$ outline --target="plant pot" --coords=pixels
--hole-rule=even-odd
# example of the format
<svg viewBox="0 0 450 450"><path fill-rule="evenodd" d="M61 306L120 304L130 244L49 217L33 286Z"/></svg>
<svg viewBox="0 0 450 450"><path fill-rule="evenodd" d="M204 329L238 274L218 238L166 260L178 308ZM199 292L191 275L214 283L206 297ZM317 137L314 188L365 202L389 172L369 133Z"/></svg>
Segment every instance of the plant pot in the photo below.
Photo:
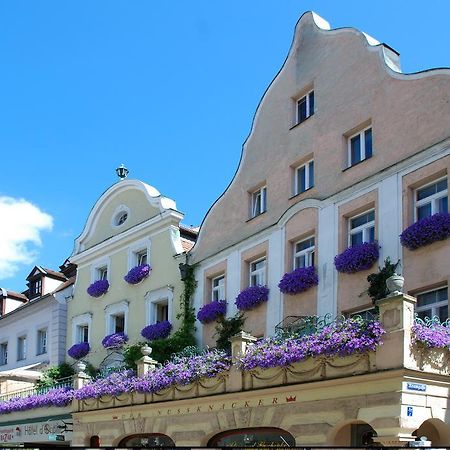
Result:
<svg viewBox="0 0 450 450"><path fill-rule="evenodd" d="M389 296L394 296L403 293L404 281L404 277L400 275L396 274L394 274L386 280L387 289L389 290Z"/></svg>

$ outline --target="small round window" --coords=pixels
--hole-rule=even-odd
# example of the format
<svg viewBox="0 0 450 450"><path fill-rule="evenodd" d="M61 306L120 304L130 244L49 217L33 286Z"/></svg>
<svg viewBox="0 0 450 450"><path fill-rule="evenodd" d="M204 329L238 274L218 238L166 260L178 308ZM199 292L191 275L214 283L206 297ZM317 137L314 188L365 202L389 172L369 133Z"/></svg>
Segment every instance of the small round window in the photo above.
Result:
<svg viewBox="0 0 450 450"><path fill-rule="evenodd" d="M127 220L128 216L128 212L124 211L121 211L115 216L114 223L116 226L120 226L121 225Z"/></svg>

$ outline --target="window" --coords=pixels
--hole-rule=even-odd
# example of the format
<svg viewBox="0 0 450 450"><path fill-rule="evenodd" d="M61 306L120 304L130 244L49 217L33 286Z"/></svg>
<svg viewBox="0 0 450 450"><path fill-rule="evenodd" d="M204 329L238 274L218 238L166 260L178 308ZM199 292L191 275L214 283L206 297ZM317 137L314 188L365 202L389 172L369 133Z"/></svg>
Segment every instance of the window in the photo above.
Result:
<svg viewBox="0 0 450 450"><path fill-rule="evenodd" d="M373 320L378 317L378 314L376 308L369 308L371 309L367 309L353 312L345 314L347 318L348 317L351 318L356 317L360 317L365 320L368 321Z"/></svg>
<svg viewBox="0 0 450 450"><path fill-rule="evenodd" d="M34 298L40 296L42 291L42 278L39 278L35 280L30 282L30 298Z"/></svg>
<svg viewBox="0 0 450 450"><path fill-rule="evenodd" d="M161 321L166 321L169 319L168 308L168 303L167 301L163 301L155 304L155 311L156 323L163 322Z"/></svg>
<svg viewBox="0 0 450 450"><path fill-rule="evenodd" d="M123 313L117 313L119 314L114 314L110 316L110 333L114 333L125 332L125 314Z"/></svg>
<svg viewBox="0 0 450 450"><path fill-rule="evenodd" d="M104 280L108 279L108 270L107 266L103 266L96 269L97 276L97 280Z"/></svg>
<svg viewBox="0 0 450 450"><path fill-rule="evenodd" d="M252 203L252 217L255 217L265 212L266 210L266 188L265 186L260 188L256 191L252 193L251 197Z"/></svg>
<svg viewBox="0 0 450 450"><path fill-rule="evenodd" d="M349 246L360 244L366 242L374 242L375 238L375 211L373 210L349 219Z"/></svg>
<svg viewBox="0 0 450 450"><path fill-rule="evenodd" d="M26 336L22 336L18 338L17 347L17 359L18 361L26 359Z"/></svg>
<svg viewBox="0 0 450 450"><path fill-rule="evenodd" d="M296 124L301 123L314 114L314 91L311 91L297 101L297 106L296 111L297 115L296 120Z"/></svg>
<svg viewBox="0 0 450 450"><path fill-rule="evenodd" d="M47 329L42 329L37 331L37 355L47 353Z"/></svg>
<svg viewBox="0 0 450 450"><path fill-rule="evenodd" d="M123 212L117 217L116 222L117 226L119 226L123 224L127 219L128 218L128 214L127 212Z"/></svg>
<svg viewBox="0 0 450 450"><path fill-rule="evenodd" d="M225 276L223 275L218 277L217 277L212 280L212 294L211 299L212 301L223 300L225 299Z"/></svg>
<svg viewBox="0 0 450 450"><path fill-rule="evenodd" d="M249 282L250 286L255 286L259 285L262 286L266 284L266 259L265 258L252 262L250 264Z"/></svg>
<svg viewBox="0 0 450 450"><path fill-rule="evenodd" d="M8 343L6 342L4 342L0 344L0 365L6 365L8 362Z"/></svg>
<svg viewBox="0 0 450 450"><path fill-rule="evenodd" d="M136 263L136 265L140 265L147 264L147 250L142 250L135 253Z"/></svg>
<svg viewBox="0 0 450 450"><path fill-rule="evenodd" d="M309 238L295 243L294 250L294 264L293 262L294 269L307 267L314 266L314 260L315 240L314 236Z"/></svg>
<svg viewBox="0 0 450 450"><path fill-rule="evenodd" d="M168 287L148 292L145 296L146 314L146 324L153 324L167 320L173 316L172 309L173 311L173 288L169 286Z"/></svg>
<svg viewBox="0 0 450 450"><path fill-rule="evenodd" d="M430 318L437 316L441 322L445 321L448 317L448 287L422 293L417 295L417 300L416 311L418 316L423 319L426 317Z"/></svg>
<svg viewBox="0 0 450 450"><path fill-rule="evenodd" d="M372 127L367 128L348 138L348 153L349 167L372 156Z"/></svg>
<svg viewBox="0 0 450 450"><path fill-rule="evenodd" d="M312 160L305 163L307 164L302 165L295 170L295 188L294 195L299 194L313 187L314 187L314 161Z"/></svg>
<svg viewBox="0 0 450 450"><path fill-rule="evenodd" d="M437 213L448 213L448 189L447 178L445 178L420 188L415 191L415 219L419 220Z"/></svg>
<svg viewBox="0 0 450 450"><path fill-rule="evenodd" d="M89 326L86 324L81 324L83 325L78 325L76 331L76 339L77 343L85 342L89 342Z"/></svg>

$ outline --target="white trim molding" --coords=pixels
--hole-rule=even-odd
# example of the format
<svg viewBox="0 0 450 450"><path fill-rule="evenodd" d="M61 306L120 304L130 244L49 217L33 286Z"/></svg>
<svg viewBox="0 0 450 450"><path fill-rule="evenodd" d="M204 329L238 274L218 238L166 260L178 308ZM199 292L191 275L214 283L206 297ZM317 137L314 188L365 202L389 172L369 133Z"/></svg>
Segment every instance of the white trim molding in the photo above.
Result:
<svg viewBox="0 0 450 450"><path fill-rule="evenodd" d="M93 317L92 313L88 312L77 316L74 316L71 321L72 323L72 344L78 343L77 334L77 328L78 326L87 325L88 327L88 342L91 342L91 338L92 318Z"/></svg>
<svg viewBox="0 0 450 450"><path fill-rule="evenodd" d="M129 300L122 300L122 301L115 303L107 305L104 309L105 313L105 336L113 333L111 325L111 317L118 314L123 313L124 315L124 333L127 334L128 330L128 322L129 304Z"/></svg>
<svg viewBox="0 0 450 450"><path fill-rule="evenodd" d="M173 305L173 292L174 288L171 286L167 286L155 290L147 292L144 298L145 299L146 321L146 325L152 324L156 323L156 306L160 303L167 301L168 309L168 318L172 323Z"/></svg>

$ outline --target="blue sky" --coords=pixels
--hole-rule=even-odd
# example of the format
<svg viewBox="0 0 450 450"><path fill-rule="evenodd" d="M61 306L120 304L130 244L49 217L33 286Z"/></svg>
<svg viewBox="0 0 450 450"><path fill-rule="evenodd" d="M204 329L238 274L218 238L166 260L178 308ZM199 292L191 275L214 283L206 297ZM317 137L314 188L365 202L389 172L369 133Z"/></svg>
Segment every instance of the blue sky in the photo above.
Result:
<svg viewBox="0 0 450 450"><path fill-rule="evenodd" d="M353 26L400 51L403 72L412 72L434 67L450 66L450 26L450 4L447 0L426 2L389 2L384 0L363 4L359 1L258 0L196 1L176 0L92 1L6 0L0 3L0 151L2 166L0 189L0 286L19 291L25 289L25 279L34 264L57 268L72 252L74 238L81 232L90 209L98 198L116 179L114 169L122 162L130 169L130 177L145 181L176 201L178 208L186 214L184 223L198 225L211 205L227 186L237 167L243 142L249 132L254 112L262 94L283 63L290 46L296 22L304 11L313 10L335 27Z"/></svg>

